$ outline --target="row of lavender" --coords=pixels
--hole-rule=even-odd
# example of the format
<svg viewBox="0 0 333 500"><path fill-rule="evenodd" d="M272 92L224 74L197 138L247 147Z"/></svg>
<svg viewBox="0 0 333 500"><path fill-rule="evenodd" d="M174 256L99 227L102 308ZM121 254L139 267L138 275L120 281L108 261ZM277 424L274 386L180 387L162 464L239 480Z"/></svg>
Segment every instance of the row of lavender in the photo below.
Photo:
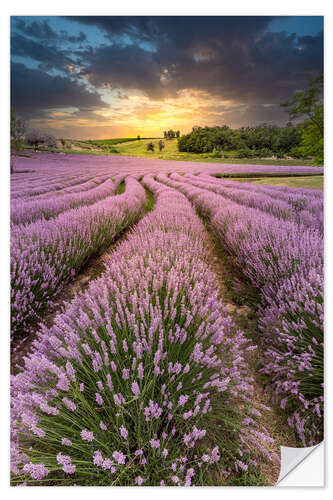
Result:
<svg viewBox="0 0 333 500"><path fill-rule="evenodd" d="M237 183L223 179L218 179L209 175L201 174L197 176L189 174L184 178L195 186L210 190L242 205L253 207L269 213L285 220L292 220L309 227L316 228L323 233L323 194L321 190L305 190L289 188L276 188L273 186L257 186L250 183ZM178 181L184 180L177 174L171 174L171 178Z"/></svg>
<svg viewBox="0 0 333 500"><path fill-rule="evenodd" d="M259 325L264 353L262 364L262 372L268 376L268 380L281 407L287 411L289 424L295 429L303 445L312 445L319 442L323 436L323 237L321 224L317 222L317 211L311 213L311 194L304 220L300 217L301 212L290 213L290 217L278 217L269 198L262 204L263 194L254 197L254 192L241 191L245 194L240 204L232 200L235 192L234 188L223 188L218 195L211 191L212 185L208 183L208 190L203 187L204 182L173 175L169 178L162 175L157 178L162 182L179 189L186 194L203 216L207 217L211 227L222 243L235 258L242 271L260 291L262 300ZM310 213L314 218L314 226L309 226ZM318 193L314 193L313 198L317 197Z"/></svg>
<svg viewBox="0 0 333 500"><path fill-rule="evenodd" d="M100 171L97 176L94 169L90 174L83 174L80 171L79 174L67 176L60 172L53 177L39 177L31 179L24 174L19 174L20 178L12 180L11 185L11 199L17 199L42 198L54 195L59 195L71 192L76 192L91 189L111 176L112 175L108 172L103 175L102 176Z"/></svg>
<svg viewBox="0 0 333 500"><path fill-rule="evenodd" d="M323 172L322 168L316 167L253 165L234 165L190 162L179 162L156 160L147 160L146 158L95 156L92 163L90 156L50 154L36 154L33 158L16 158L17 170L22 172L11 175L12 193L13 197L31 196L48 192L52 189L61 189L66 185L75 184L95 179L98 175L107 174L113 176L123 172L132 175L136 173L143 175L150 173L162 173L177 172L192 173L205 171L210 174L220 174L227 175L242 174L246 175L255 173L259 174L290 174L291 169L294 174L318 174Z"/></svg>
<svg viewBox="0 0 333 500"><path fill-rule="evenodd" d="M51 304L55 295L72 275L82 267L88 258L106 248L123 229L139 219L144 209L146 201L146 194L144 189L134 178L126 177L126 190L122 195L109 196L90 205L71 209L47 221L43 219L26 225L13 226L11 233L11 310L12 336L24 331L28 333L32 321L38 320L40 311Z"/></svg>
<svg viewBox="0 0 333 500"><path fill-rule="evenodd" d="M42 199L35 197L31 200L14 199L11 204L11 220L12 224L26 224L41 219L49 219L56 216L60 213L70 209L78 207L82 205L89 205L94 203L115 193L116 190L123 179L123 176L117 176L114 183L110 178L96 186L95 182L86 190L79 185L80 190L76 190L73 192L66 192L60 196L57 191L47 197Z"/></svg>
<svg viewBox="0 0 333 500"><path fill-rule="evenodd" d="M254 383L248 375L242 351L254 349L226 314L218 297L216 278L206 263L206 247L210 243L205 229L185 196L146 177L143 181L156 197L155 208L139 222L135 229L113 254L102 277L92 282L86 291L67 304L50 329L42 328L22 371L12 379L12 468L14 482L39 481L43 484L114 485L191 485L226 484L236 477L244 479L236 484L255 484L256 457L264 455L268 460L275 460L271 438L258 422L261 413L250 404Z"/></svg>

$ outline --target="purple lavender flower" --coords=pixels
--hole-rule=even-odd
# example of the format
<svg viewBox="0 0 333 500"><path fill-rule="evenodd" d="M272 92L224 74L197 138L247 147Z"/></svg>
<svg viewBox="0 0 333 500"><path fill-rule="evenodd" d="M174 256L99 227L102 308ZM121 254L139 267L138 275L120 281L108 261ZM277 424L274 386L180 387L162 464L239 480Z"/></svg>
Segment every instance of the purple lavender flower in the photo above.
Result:
<svg viewBox="0 0 333 500"><path fill-rule="evenodd" d="M140 389L138 383L135 381L134 381L131 386L132 391L135 396L138 397L140 394Z"/></svg>
<svg viewBox="0 0 333 500"><path fill-rule="evenodd" d="M128 436L128 430L123 426L121 426L119 430L120 430L120 434L122 438L123 437L126 440Z"/></svg>
<svg viewBox="0 0 333 500"><path fill-rule="evenodd" d="M23 471L31 476L32 479L36 480L40 480L44 478L49 472L49 470L43 465L45 464L34 464L31 462L28 463L23 466Z"/></svg>
<svg viewBox="0 0 333 500"><path fill-rule="evenodd" d="M88 431L87 429L83 429L80 434L81 434L81 436L82 440L86 441L91 442L94 440L94 435L92 431Z"/></svg>
<svg viewBox="0 0 333 500"><path fill-rule="evenodd" d="M64 446L72 446L72 444L71 440L70 440L66 438L62 438L61 444Z"/></svg>
<svg viewBox="0 0 333 500"><path fill-rule="evenodd" d="M151 439L149 442L152 448L156 448L156 449L160 447L160 440L156 439L158 440L154 439Z"/></svg>

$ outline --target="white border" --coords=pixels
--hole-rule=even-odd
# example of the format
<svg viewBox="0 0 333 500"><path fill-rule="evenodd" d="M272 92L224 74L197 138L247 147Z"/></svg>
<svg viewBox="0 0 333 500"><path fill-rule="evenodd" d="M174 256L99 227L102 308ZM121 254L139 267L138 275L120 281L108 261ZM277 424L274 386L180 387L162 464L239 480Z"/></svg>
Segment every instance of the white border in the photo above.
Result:
<svg viewBox="0 0 333 500"><path fill-rule="evenodd" d="M326 126L326 170L325 174L326 218L326 333L332 323L332 314L327 306L332 277L332 266L329 262L333 259L332 232L329 226L333 224L330 216L332 212L332 173L333 165L329 164L332 157L330 143L332 142L331 111L330 105L332 101L330 94L333 88L328 54L329 47L333 47L331 14L330 13L331 0L324 1L294 0L281 0L277 3L257 0L230 2L207 0L196 2L189 0L169 0L165 2L129 0L125 2L99 1L90 2L57 0L57 2L11 0L5 7L2 3L0 19L1 53L1 108L1 135L0 199L1 243L1 272L0 301L1 307L0 364L2 372L0 388L2 405L0 413L1 427L0 474L0 488L2 494L10 498L21 497L25 500L41 498L54 498L60 494L72 498L89 498L96 492L92 487L64 489L52 488L9 488L8 464L9 380L9 354L8 342L9 320L9 290L8 286L9 266L9 209L9 164L8 160L9 154L9 15L176 15L325 15L325 105L327 121ZM174 489L164 488L119 488L111 491L107 488L98 488L96 494L100 497L115 495L119 498L135 495L136 499L155 497L157 495L162 498L190 496L191 500L206 493L202 488ZM219 488L209 487L207 493L210 497L225 495L246 495L247 500L267 497L267 495L294 495L293 491L277 488L235 488ZM323 489L301 488L301 494L304 499L328 494L331 485ZM326 347L326 360L333 359ZM326 426L326 442L330 432ZM326 346L331 345L326 334ZM330 470L330 464L326 461L326 469ZM318 467L319 462L314 462L313 467ZM303 485L307 477L303 475Z"/></svg>

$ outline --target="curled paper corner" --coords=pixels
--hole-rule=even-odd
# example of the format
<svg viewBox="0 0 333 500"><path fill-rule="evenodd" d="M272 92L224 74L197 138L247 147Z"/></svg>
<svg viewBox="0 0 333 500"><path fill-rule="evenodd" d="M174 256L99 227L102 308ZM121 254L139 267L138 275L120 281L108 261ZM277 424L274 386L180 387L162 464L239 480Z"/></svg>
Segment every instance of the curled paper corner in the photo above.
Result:
<svg viewBox="0 0 333 500"><path fill-rule="evenodd" d="M296 448L281 446L281 461L280 474L276 484L278 486L324 486L324 443L322 442L317 445L310 447ZM286 477L300 465L310 455L316 450L321 453L316 458L316 462L312 465L319 470L312 470L317 477L314 480L313 484L308 482L308 476L306 479L305 484L302 484L302 479L298 476L296 482L300 483L295 485L292 480L287 482L283 481ZM287 484L281 484L282 482ZM306 471L304 471L305 475Z"/></svg>

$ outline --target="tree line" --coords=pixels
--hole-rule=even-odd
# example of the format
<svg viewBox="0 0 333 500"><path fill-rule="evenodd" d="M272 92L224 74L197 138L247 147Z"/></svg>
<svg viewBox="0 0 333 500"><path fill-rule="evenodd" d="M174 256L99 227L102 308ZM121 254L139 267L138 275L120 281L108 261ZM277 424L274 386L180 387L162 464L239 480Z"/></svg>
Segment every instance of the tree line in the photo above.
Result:
<svg viewBox="0 0 333 500"><path fill-rule="evenodd" d="M237 157L267 157L272 156L283 157L288 155L297 158L312 157L316 165L322 165L324 160L324 121L323 98L323 74L321 73L316 77L311 79L306 90L302 92L296 92L292 99L281 104L289 114L291 120L298 119L304 121L294 124L290 120L285 127L266 124L256 126L233 129L227 125L211 127L194 127L190 133L181 136L178 140L178 148L181 152L204 153L211 153L215 152L218 157L224 151L238 151Z"/></svg>
<svg viewBox="0 0 333 500"><path fill-rule="evenodd" d="M172 129L171 129L167 131L164 131L164 139L170 139L179 138L180 136L180 131L178 130L176 131Z"/></svg>
<svg viewBox="0 0 333 500"><path fill-rule="evenodd" d="M183 152L202 153L210 153L214 151L237 151L245 157L251 156L251 152L257 156L265 156L293 154L298 154L297 148L299 148L301 141L300 126L294 126L289 122L286 127L280 127L273 125L264 124L257 126L234 129L226 125L213 127L193 127L192 131L188 134L181 136L178 141L178 149Z"/></svg>

